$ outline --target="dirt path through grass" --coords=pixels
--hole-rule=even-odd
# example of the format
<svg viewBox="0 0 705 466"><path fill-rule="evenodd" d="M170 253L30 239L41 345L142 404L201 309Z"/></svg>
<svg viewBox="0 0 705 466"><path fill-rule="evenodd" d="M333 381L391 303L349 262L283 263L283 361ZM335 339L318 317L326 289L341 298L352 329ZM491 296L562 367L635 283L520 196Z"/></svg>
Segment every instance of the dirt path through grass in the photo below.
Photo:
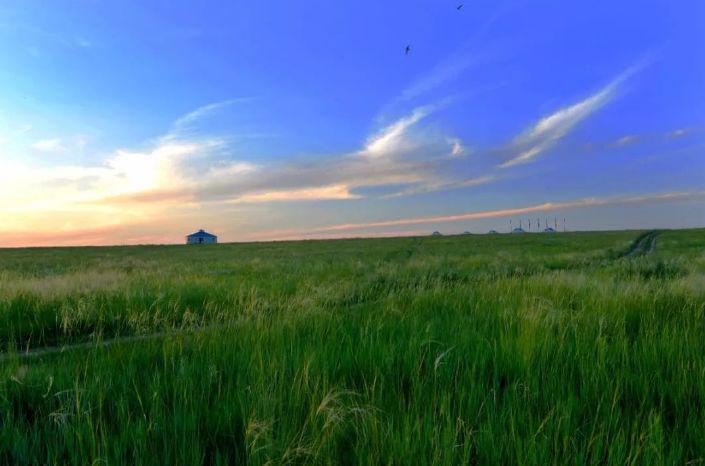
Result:
<svg viewBox="0 0 705 466"><path fill-rule="evenodd" d="M637 238L635 240L627 251L621 255L621 258L628 258L641 256L651 254L655 249L656 241L660 231L656 230L652 230L641 235Z"/></svg>
<svg viewBox="0 0 705 466"><path fill-rule="evenodd" d="M227 324L214 325L164 331L148 334L117 337L102 340L56 346L40 347L30 349L11 353L7 352L0 353L0 361L8 360L14 357L21 359L26 359L86 349L97 348L104 348L121 343L129 343L153 340L169 336L182 336L212 330L221 330L233 326L232 322Z"/></svg>

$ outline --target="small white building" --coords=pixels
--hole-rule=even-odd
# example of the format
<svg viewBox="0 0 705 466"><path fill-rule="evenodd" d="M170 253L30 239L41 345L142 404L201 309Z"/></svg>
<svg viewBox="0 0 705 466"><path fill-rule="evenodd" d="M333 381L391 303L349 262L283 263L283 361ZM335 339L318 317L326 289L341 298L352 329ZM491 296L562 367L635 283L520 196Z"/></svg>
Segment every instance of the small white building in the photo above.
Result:
<svg viewBox="0 0 705 466"><path fill-rule="evenodd" d="M517 234L522 234L526 232L520 227L517 227L512 230L512 233Z"/></svg>
<svg viewBox="0 0 705 466"><path fill-rule="evenodd" d="M217 236L200 229L196 232L186 236L186 244L213 244L217 243Z"/></svg>

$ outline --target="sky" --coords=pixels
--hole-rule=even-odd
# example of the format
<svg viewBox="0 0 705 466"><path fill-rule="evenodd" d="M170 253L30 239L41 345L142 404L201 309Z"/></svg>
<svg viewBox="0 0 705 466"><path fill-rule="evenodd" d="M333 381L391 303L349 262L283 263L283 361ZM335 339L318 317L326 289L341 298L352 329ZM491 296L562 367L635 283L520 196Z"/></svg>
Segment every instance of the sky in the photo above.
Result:
<svg viewBox="0 0 705 466"><path fill-rule="evenodd" d="M178 243L200 227L218 235L221 242L373 236L426 235L435 230L445 233L505 231L521 222L524 228L557 224L570 230L705 227L705 3L698 1L519 1L471 0L250 2L4 0L0 6L0 247L28 246Z"/></svg>

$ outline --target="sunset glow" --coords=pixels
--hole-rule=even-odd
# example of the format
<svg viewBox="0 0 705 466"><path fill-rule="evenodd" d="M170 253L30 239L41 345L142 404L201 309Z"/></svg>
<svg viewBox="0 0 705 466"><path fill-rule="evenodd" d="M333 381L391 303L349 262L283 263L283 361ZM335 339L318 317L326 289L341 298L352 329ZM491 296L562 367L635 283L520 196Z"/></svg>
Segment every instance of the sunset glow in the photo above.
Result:
<svg viewBox="0 0 705 466"><path fill-rule="evenodd" d="M165 11L139 4L129 6L129 20L118 4L62 8L59 4L29 1L6 4L0 21L0 143L0 246L162 243L181 242L185 234L206 226L226 241L343 236L428 234L437 228L446 232L506 230L509 219L530 214L568 218L571 229L596 229L701 226L705 217L705 108L705 43L699 39L705 16L699 3L658 8L623 5L539 5L480 3L461 12L404 4L403 20L391 22L401 4L370 4L368 8L280 5L273 9L260 4L244 11L224 6L192 13L178 7ZM346 13L345 27L331 35L326 18ZM628 40L620 34L624 22L634 25ZM414 42L410 54L403 53L406 42ZM552 40L559 27L564 40ZM541 31L531 27L540 16Z"/></svg>

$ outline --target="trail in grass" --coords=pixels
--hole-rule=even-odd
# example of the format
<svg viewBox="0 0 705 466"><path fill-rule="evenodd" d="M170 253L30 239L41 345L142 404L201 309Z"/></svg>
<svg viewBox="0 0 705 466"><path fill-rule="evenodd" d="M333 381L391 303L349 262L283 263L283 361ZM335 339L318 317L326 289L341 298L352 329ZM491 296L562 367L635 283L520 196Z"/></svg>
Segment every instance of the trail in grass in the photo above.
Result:
<svg viewBox="0 0 705 466"><path fill-rule="evenodd" d="M218 330L233 326L233 324L229 323L227 324L213 325L157 332L149 334L127 336L110 338L98 341L91 341L79 343L56 346L39 347L15 352L8 352L0 353L0 361L8 360L14 357L21 359L26 359L56 354L61 354L79 350L95 348L103 348L122 343L128 343L148 341L170 336L180 336L213 330Z"/></svg>
<svg viewBox="0 0 705 466"><path fill-rule="evenodd" d="M653 230L639 236L625 252L619 257L624 258L628 258L641 256L650 254L654 251L657 238L661 231Z"/></svg>

